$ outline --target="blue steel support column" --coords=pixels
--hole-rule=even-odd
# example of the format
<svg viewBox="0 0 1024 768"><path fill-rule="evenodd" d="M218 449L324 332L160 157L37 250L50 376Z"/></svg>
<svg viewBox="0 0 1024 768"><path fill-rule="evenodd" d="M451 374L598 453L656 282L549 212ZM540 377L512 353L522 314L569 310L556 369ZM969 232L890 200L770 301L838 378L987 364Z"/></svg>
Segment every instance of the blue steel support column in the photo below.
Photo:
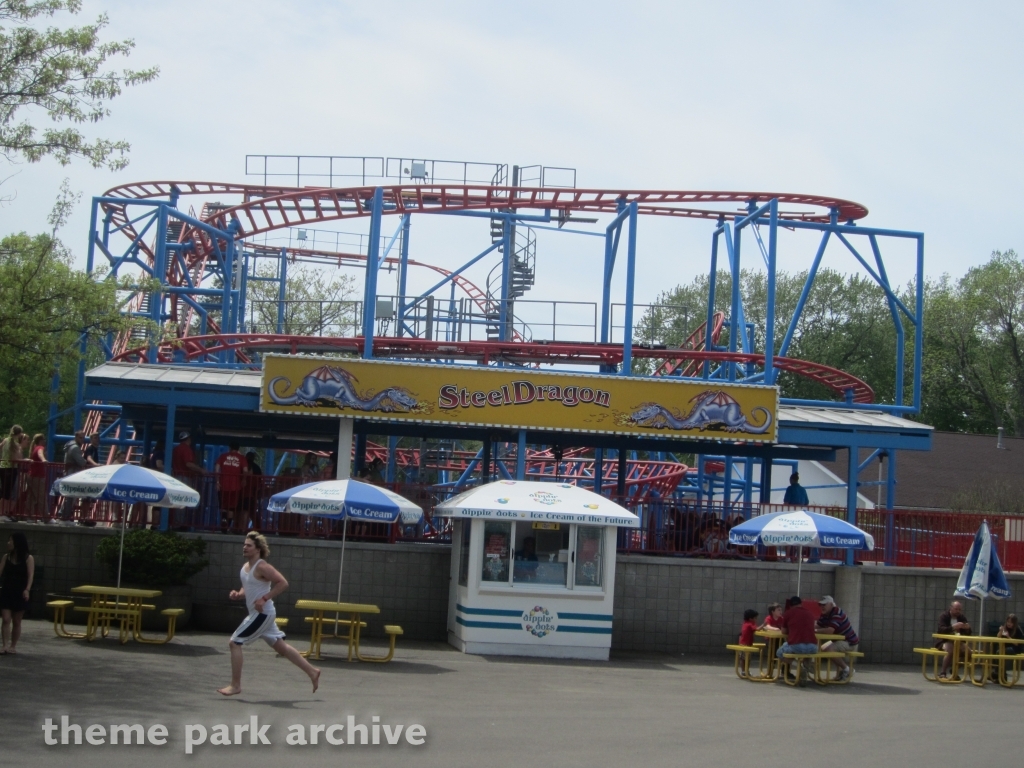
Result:
<svg viewBox="0 0 1024 768"><path fill-rule="evenodd" d="M856 524L858 474L858 468L859 464L858 457L859 452L857 446L851 446L848 450L848 461L847 516L847 521L852 524ZM845 555L845 564L851 567L854 563L854 558L853 549L848 549Z"/></svg>
<svg viewBox="0 0 1024 768"><path fill-rule="evenodd" d="M363 358L368 359L373 358L373 332L374 334L377 279L379 264L381 221L383 206L383 191L382 187L376 187L374 192L370 222L364 291L363 334L364 338L364 345Z"/></svg>
<svg viewBox="0 0 1024 768"><path fill-rule="evenodd" d="M777 246L778 214L778 201L775 197L770 204L770 216L768 260L766 322L764 380L765 384L774 384L775 378L773 363L775 346L774 338L775 305L776 283ZM746 494L749 494L749 482ZM748 459L748 468L750 463Z"/></svg>
<svg viewBox="0 0 1024 768"><path fill-rule="evenodd" d="M800 296L778 353L779 356L786 356L800 318L806 303L832 232L826 230L823 235Z"/></svg>
<svg viewBox="0 0 1024 768"><path fill-rule="evenodd" d="M753 500L752 496L753 492L753 474L754 458L750 456L744 457L744 482L743 491L744 517L748 517L750 506Z"/></svg>
<svg viewBox="0 0 1024 768"><path fill-rule="evenodd" d="M155 213L157 217L157 226L156 241L154 251L154 276L159 282L161 288L167 284L167 255L166 242L168 218L166 205L160 205ZM149 302L149 313L151 322L158 328L162 325L163 292L159 289L150 293ZM154 364L159 362L158 352L159 332L151 331L148 358L147 362ZM228 287L226 282L225 289Z"/></svg>
<svg viewBox="0 0 1024 768"><path fill-rule="evenodd" d="M355 433L355 453L353 471L353 475L358 478L359 474L366 464L365 460L367 437L364 432ZM341 458L339 455L339 463Z"/></svg>
<svg viewBox="0 0 1024 768"><path fill-rule="evenodd" d="M897 453L894 449L890 449L887 454L886 471L886 524L885 559L886 565L897 565L896 550L896 540L895 523L893 511L895 504L896 478L896 463Z"/></svg>
<svg viewBox="0 0 1024 768"><path fill-rule="evenodd" d="M603 286L601 310L601 331L600 335L601 343L608 344L610 337L611 309L611 285L621 228L622 215L626 208L625 200L619 199L617 203L617 217L606 229L605 242L605 255L603 277Z"/></svg>
<svg viewBox="0 0 1024 768"><path fill-rule="evenodd" d="M86 357L88 349L88 338L86 332L81 335L79 347L80 357L77 367L76 390L74 418L74 430L76 431L82 428L82 409L85 387L85 379Z"/></svg>
<svg viewBox="0 0 1024 768"><path fill-rule="evenodd" d="M732 504L732 479L734 467L733 462L733 456L725 456L725 466L723 480L723 514L731 510Z"/></svg>
<svg viewBox="0 0 1024 768"><path fill-rule="evenodd" d="M243 250L241 254L242 261L241 280L237 303L238 325L238 332L245 333L247 329L245 321L246 303L247 288L248 282L249 258L248 254Z"/></svg>
<svg viewBox="0 0 1024 768"><path fill-rule="evenodd" d="M287 249L282 247L281 251L279 267L279 284L278 299L277 322L277 334L283 334L285 326L287 266Z"/></svg>
<svg viewBox="0 0 1024 768"><path fill-rule="evenodd" d="M87 261L86 272L91 275L94 267L95 242L97 235L96 229L97 223L97 213L100 206L93 198L90 220L89 241L87 252Z"/></svg>
<svg viewBox="0 0 1024 768"><path fill-rule="evenodd" d="M173 454L175 427L176 405L172 403L167 406L167 411L165 435L164 450L164 472L171 475L173 471ZM167 531L169 527L169 509L165 508L161 508L160 515L160 531Z"/></svg>
<svg viewBox="0 0 1024 768"><path fill-rule="evenodd" d="M766 455L761 460L759 503L768 504L771 502L771 487L772 461L770 456Z"/></svg>
<svg viewBox="0 0 1024 768"><path fill-rule="evenodd" d="M516 471L515 480L525 480L526 470L526 452L527 448L526 439L526 429L520 429L518 433L517 455L516 464Z"/></svg>
<svg viewBox="0 0 1024 768"><path fill-rule="evenodd" d="M397 336L401 338L404 334L406 303L409 244L409 238L411 222L411 214L404 214L402 226L402 240L400 249L398 315L397 320Z"/></svg>
<svg viewBox="0 0 1024 768"><path fill-rule="evenodd" d="M914 361L914 383L913 404L914 408L920 410L922 403L922 381L923 347L924 273L924 235L920 234L917 239L916 303L915 310L916 316Z"/></svg>
<svg viewBox="0 0 1024 768"><path fill-rule="evenodd" d="M603 480L603 465L604 453L602 448L597 448L595 452L593 476L593 492L599 494L602 492Z"/></svg>
<svg viewBox="0 0 1024 768"><path fill-rule="evenodd" d="M711 350L713 346L711 335L715 310L717 275L718 245L724 223L720 218L718 228L713 235L709 279L708 305L705 328L705 350ZM711 360L706 360L703 365L704 371L702 376L705 380L710 378Z"/></svg>
<svg viewBox="0 0 1024 768"><path fill-rule="evenodd" d="M740 257L741 229L733 229L733 244L730 262L731 284L731 306L729 352L736 352L741 341L741 336L743 327L741 303ZM729 380L734 381L736 377L736 363L729 363Z"/></svg>
<svg viewBox="0 0 1024 768"><path fill-rule="evenodd" d="M621 375L631 376L633 319L637 233L638 207L635 201L629 204L629 230L627 248L627 265L625 307L622 368Z"/></svg>
<svg viewBox="0 0 1024 768"><path fill-rule="evenodd" d="M395 483L397 474L397 450L399 438L395 436L390 436L388 440L388 459L386 469L386 481L389 483Z"/></svg>

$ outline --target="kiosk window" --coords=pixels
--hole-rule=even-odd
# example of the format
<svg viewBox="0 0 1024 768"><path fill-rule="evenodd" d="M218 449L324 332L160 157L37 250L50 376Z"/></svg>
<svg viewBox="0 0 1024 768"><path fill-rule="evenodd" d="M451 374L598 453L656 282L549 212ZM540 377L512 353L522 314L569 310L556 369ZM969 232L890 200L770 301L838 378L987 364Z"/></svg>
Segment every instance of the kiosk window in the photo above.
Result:
<svg viewBox="0 0 1024 768"><path fill-rule="evenodd" d="M601 587L603 572L603 529L595 526L577 526L577 531L575 565L575 585L586 587Z"/></svg>
<svg viewBox="0 0 1024 768"><path fill-rule="evenodd" d="M515 561L513 567L513 584L538 584L567 587L569 555L569 524L545 523L533 524L518 521L515 528Z"/></svg>
<svg viewBox="0 0 1024 768"><path fill-rule="evenodd" d="M468 586L469 557L470 553L470 544L472 524L472 520L461 520L459 522L460 530L459 569L458 582L460 586Z"/></svg>
<svg viewBox="0 0 1024 768"><path fill-rule="evenodd" d="M484 528L484 535L483 560L481 578L483 582L509 582L509 561L512 524L507 522L485 521Z"/></svg>

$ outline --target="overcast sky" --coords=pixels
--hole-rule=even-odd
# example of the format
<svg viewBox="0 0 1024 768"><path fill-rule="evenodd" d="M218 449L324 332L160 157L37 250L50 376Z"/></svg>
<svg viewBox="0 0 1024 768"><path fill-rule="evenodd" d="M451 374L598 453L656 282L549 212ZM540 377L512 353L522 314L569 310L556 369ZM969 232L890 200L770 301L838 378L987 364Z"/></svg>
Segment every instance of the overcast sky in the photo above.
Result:
<svg viewBox="0 0 1024 768"><path fill-rule="evenodd" d="M871 209L866 224L926 232L926 273L959 275L997 249L1022 248L1016 205L1021 167L1022 4L915 2L647 3L394 3L86 0L79 22L109 13L108 38L135 37L131 66L161 66L157 82L131 89L112 103L113 116L87 132L132 142L131 165L123 172L94 171L80 161L65 169L50 160L7 170L16 173L3 187L17 198L0 209L0 232L41 231L62 177L89 198L122 181L157 179L244 181L246 153L382 155L576 167L579 186L597 188L733 189L817 193L856 200ZM710 223L641 221L638 302L707 269ZM539 245L537 298L571 297L592 300L600 240L546 234ZM413 255L454 266L489 244L485 222L414 223ZM795 239L784 244L780 264L790 270L807 266L814 246ZM87 239L88 210L84 202L63 236L80 253ZM901 282L913 276L911 253L888 251L890 277ZM852 270L852 262L837 253L834 267Z"/></svg>

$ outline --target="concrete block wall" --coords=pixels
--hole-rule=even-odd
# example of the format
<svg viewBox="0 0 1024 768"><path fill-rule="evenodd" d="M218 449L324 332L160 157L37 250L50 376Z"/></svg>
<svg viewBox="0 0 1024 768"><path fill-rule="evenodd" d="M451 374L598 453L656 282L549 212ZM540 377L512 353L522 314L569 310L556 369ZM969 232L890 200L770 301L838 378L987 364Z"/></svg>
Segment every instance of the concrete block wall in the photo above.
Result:
<svg viewBox="0 0 1024 768"><path fill-rule="evenodd" d="M736 641L743 611L751 607L763 614L769 602L781 602L796 591L796 565L622 555L618 556L612 646L615 650L722 655L726 644ZM858 632L869 663L917 663L912 647L931 644L939 616L952 600L958 571L867 566L839 571L833 565L803 565L801 594L812 599L831 593L853 616L855 606L846 602L846 594L860 593ZM384 623L402 625L409 639L443 641L446 637L450 547L438 545L347 543L341 600L380 605L381 615L369 618L368 636L381 636ZM10 530L24 530L43 573L33 594L32 617L48 618L44 605L47 593L67 594L73 585L113 582L93 555L101 537L117 535L117 530L0 524L0 542L6 542ZM289 579L291 588L278 603L278 615L290 618L288 635L308 635L305 613L292 608L299 598L335 600L341 544L331 541L270 537L271 561ZM244 617L244 607L227 599L229 591L238 587L242 536L204 535L210 565L193 578L194 626L228 633ZM1009 611L1024 617L1024 574L1008 575L1014 598L1006 601L986 601L985 617L1002 620ZM978 631L978 600L966 604L967 617Z"/></svg>
<svg viewBox="0 0 1024 768"><path fill-rule="evenodd" d="M770 602L782 602L796 592L797 574L795 565L771 563L702 560L631 555L619 555L617 563L612 647L617 649L694 654L721 653L726 644L737 642L744 609L753 608L763 617ZM805 565L802 572L802 594L818 596L833 592L834 566Z"/></svg>
<svg viewBox="0 0 1024 768"><path fill-rule="evenodd" d="M938 618L954 599L953 595L959 575L957 570L884 567L866 567L862 569L862 587L861 626L857 628L862 640L861 650L873 661L884 663L914 663L920 661L920 656L913 653L913 647L930 647L936 642L931 635L937 631ZM984 625L991 619L1003 621L1009 612L1024 618L1024 574L1008 574L1008 580L1013 597L1004 601L985 600ZM974 632L983 632L987 629L979 623L980 600L960 600Z"/></svg>

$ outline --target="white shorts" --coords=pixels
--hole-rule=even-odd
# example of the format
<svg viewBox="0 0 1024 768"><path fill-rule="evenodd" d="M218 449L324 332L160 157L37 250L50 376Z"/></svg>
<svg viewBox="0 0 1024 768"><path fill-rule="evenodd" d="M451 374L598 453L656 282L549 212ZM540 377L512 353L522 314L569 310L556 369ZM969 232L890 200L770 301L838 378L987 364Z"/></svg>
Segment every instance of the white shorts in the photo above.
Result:
<svg viewBox="0 0 1024 768"><path fill-rule="evenodd" d="M264 640L268 645L273 646L277 641L285 638L285 633L278 628L275 622L276 614L251 613L239 626L231 637L231 642L241 645L250 643L259 638Z"/></svg>

